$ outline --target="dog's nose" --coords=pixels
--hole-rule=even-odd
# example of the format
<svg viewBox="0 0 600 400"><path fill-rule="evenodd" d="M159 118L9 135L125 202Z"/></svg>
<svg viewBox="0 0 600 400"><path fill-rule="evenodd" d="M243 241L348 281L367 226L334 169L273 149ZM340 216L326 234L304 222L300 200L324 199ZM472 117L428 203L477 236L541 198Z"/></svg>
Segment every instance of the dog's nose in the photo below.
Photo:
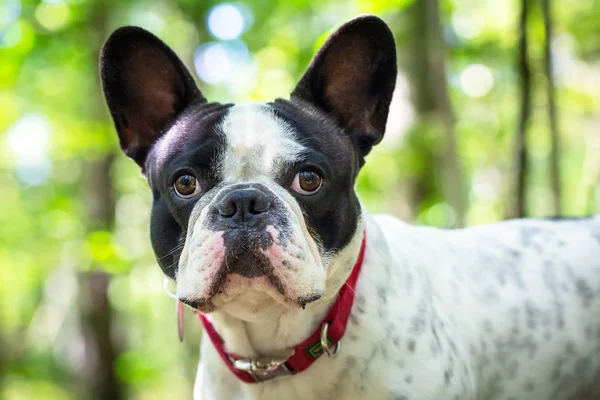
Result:
<svg viewBox="0 0 600 400"><path fill-rule="evenodd" d="M219 203L217 207L219 214L224 218L233 220L237 222L247 222L257 216L268 212L271 207L271 197L256 188L245 188L235 190L227 194Z"/></svg>

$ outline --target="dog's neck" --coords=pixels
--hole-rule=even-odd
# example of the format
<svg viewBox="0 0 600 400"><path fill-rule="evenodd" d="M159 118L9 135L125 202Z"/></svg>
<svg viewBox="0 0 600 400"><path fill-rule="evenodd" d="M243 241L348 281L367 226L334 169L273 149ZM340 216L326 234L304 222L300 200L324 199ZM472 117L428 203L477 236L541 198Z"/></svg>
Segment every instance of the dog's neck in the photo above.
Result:
<svg viewBox="0 0 600 400"><path fill-rule="evenodd" d="M326 316L334 303L340 289L345 283L353 268L359 253L363 235L363 222L359 222L356 233L350 243L335 255L329 261L327 283L325 293L319 300L306 305L305 309L284 310L282 305L276 317L251 321L242 319L225 310L217 310L208 316L224 342L227 352L243 357L285 357L290 355L290 350L313 334Z"/></svg>

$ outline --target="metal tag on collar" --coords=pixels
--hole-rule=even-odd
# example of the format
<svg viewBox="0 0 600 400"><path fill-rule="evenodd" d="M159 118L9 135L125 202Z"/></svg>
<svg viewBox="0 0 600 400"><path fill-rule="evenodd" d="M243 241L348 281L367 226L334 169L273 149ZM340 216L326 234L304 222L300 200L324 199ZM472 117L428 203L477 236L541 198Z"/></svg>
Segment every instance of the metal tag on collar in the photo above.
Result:
<svg viewBox="0 0 600 400"><path fill-rule="evenodd" d="M271 359L267 358L245 359L231 359L234 368L241 371L248 372L256 382L261 382L282 376L292 375L292 371L285 364L289 358Z"/></svg>

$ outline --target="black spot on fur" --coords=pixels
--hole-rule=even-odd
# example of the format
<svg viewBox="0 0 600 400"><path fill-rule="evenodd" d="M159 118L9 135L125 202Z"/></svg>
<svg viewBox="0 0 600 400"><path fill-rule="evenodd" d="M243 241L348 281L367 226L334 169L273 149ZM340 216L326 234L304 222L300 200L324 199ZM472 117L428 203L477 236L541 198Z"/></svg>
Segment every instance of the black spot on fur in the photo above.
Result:
<svg viewBox="0 0 600 400"><path fill-rule="evenodd" d="M589 307L595 296L595 294L589 283L582 279L577 279L575 283L578 295L582 301L584 307Z"/></svg>
<svg viewBox="0 0 600 400"><path fill-rule="evenodd" d="M416 341L411 339L411 340L408 341L407 346L407 347L410 352L414 352L416 347Z"/></svg>
<svg viewBox="0 0 600 400"><path fill-rule="evenodd" d="M446 369L444 373L444 381L446 385L449 385L453 376L453 371L449 369Z"/></svg>

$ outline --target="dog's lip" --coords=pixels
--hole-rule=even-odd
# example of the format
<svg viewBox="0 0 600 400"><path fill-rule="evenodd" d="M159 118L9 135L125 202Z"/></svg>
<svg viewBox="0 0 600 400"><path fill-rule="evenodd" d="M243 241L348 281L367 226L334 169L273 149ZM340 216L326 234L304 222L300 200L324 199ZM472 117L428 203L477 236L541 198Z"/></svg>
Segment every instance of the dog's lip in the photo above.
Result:
<svg viewBox="0 0 600 400"><path fill-rule="evenodd" d="M210 299L192 299L184 297L179 297L179 301L188 306L198 311L205 312L204 309L206 309L206 305L210 303Z"/></svg>
<svg viewBox="0 0 600 400"><path fill-rule="evenodd" d="M323 295L323 293L319 293L317 294L313 294L313 295L298 299L297 302L302 309L304 310L307 304L314 302L320 299Z"/></svg>
<svg viewBox="0 0 600 400"><path fill-rule="evenodd" d="M224 304L234 301L245 293L245 290L234 294L226 294L222 282L214 293L207 297L198 299L184 298L179 298L180 301L192 308L203 313L209 313L214 311L219 308ZM308 304L312 303L320 299L324 293L316 293L303 297L294 299L290 298L268 278L270 290L259 290L266 294L278 303L289 309L296 309L300 308L304 310ZM215 306L214 300L226 296L226 301L220 302L219 306ZM252 287L251 283L246 289Z"/></svg>

